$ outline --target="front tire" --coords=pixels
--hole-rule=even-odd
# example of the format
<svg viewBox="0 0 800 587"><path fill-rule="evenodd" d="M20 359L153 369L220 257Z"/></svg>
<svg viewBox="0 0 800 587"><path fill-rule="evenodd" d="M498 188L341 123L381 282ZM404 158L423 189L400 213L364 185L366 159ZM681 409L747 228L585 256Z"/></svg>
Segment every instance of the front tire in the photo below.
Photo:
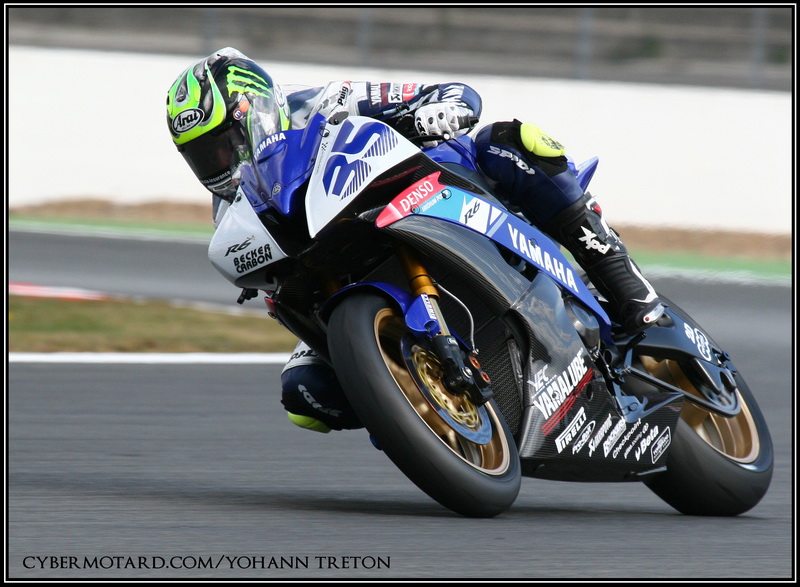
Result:
<svg viewBox="0 0 800 587"><path fill-rule="evenodd" d="M379 295L357 293L344 300L333 312L329 324L329 347L334 367L348 399L362 422L385 453L408 478L433 499L454 512L471 517L493 517L508 509L516 499L521 485L521 473L516 444L494 400L478 407L462 396L449 393L442 381L443 374L437 359L422 340L417 340L388 301Z"/></svg>

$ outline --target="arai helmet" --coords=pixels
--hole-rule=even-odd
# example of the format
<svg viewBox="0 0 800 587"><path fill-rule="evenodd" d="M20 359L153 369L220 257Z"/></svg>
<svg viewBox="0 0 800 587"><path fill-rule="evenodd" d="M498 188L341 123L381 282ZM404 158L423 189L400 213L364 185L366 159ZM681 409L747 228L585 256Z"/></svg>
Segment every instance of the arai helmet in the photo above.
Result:
<svg viewBox="0 0 800 587"><path fill-rule="evenodd" d="M289 114L285 99L280 89L263 69L236 49L226 47L199 61L180 75L169 90L167 98L167 121L174 143L202 184L213 193L230 201L236 191L236 171L243 162L250 161L253 150L265 137L289 128Z"/></svg>

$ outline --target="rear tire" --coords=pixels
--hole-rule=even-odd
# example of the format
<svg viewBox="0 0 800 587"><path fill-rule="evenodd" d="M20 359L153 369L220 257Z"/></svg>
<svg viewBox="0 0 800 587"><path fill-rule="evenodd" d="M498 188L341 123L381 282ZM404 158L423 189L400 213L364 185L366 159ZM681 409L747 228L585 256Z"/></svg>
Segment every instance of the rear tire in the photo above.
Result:
<svg viewBox="0 0 800 587"><path fill-rule="evenodd" d="M768 490L772 477L774 458L773 445L766 421L750 389L740 374L736 371L733 375L741 410L735 417L725 417L686 400L667 456L666 471L643 479L644 483L667 503L682 513L690 515L719 516L735 516L748 511L758 504ZM675 360L650 357L639 357L645 369L652 375L684 390L688 395L703 396L698 389L703 384L691 376L692 369ZM670 301L673 310L687 318L687 314Z"/></svg>
<svg viewBox="0 0 800 587"><path fill-rule="evenodd" d="M521 472L517 448L508 426L494 401L478 407L463 396L450 394L441 381L442 373L436 357L427 350L425 341L417 340L387 300L378 295L357 293L344 300L333 312L329 324L329 346L334 367L348 399L362 422L385 453L408 478L433 499L454 512L471 517L493 517L508 509L516 499L521 485Z"/></svg>

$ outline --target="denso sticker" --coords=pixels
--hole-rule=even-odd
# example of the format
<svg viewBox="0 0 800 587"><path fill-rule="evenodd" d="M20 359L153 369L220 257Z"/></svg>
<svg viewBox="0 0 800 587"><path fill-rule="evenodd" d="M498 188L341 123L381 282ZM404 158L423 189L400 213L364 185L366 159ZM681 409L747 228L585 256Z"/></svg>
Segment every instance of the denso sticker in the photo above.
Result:
<svg viewBox="0 0 800 587"><path fill-rule="evenodd" d="M435 185L430 181L426 179L416 184L409 190L404 193L404 197L397 202L403 213L415 212L420 203L425 203L428 198L442 188L440 184Z"/></svg>
<svg viewBox="0 0 800 587"><path fill-rule="evenodd" d="M440 172L436 172L412 185L398 196L384 209L376 220L376 226L381 227L386 226L411 214L417 213L422 205L426 210L431 206L427 205L431 199L444 190L448 192L447 197L449 199L449 192L439 181ZM436 201L443 199L437 197Z"/></svg>

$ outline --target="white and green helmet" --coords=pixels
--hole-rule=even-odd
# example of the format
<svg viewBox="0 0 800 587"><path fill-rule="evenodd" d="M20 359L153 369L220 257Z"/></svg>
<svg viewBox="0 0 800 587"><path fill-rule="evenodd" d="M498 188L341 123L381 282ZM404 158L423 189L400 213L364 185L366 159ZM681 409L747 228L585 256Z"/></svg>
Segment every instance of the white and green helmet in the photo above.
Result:
<svg viewBox="0 0 800 587"><path fill-rule="evenodd" d="M280 89L260 66L237 50L229 47L200 60L181 74L172 85L167 95L167 122L174 143L202 184L212 192L226 199L232 198L236 191L235 172L241 163L250 161L254 149L265 137L289 128L289 115L286 101Z"/></svg>

